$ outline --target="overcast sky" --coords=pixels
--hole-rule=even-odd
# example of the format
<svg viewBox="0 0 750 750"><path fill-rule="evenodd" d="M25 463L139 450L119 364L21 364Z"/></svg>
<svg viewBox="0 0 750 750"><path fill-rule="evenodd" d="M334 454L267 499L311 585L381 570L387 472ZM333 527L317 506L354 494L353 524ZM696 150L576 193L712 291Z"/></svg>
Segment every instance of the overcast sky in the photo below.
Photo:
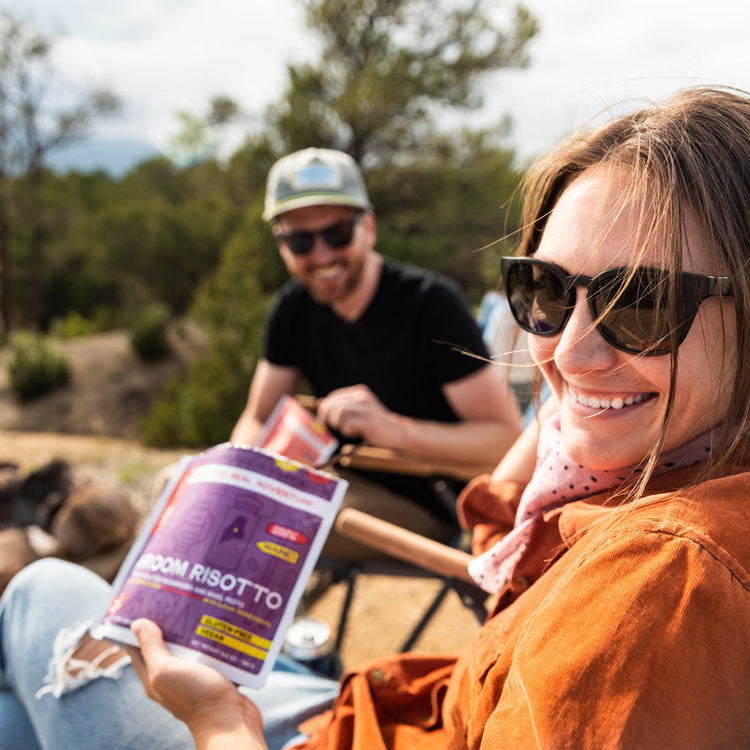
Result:
<svg viewBox="0 0 750 750"><path fill-rule="evenodd" d="M285 62L316 58L315 38L302 26L300 0L130 0L105 6L100 0L0 0L0 7L60 37L55 46L54 66L65 79L86 85L105 84L121 97L124 107L117 117L97 125L90 139L73 152L84 167L101 166L118 169L160 147L174 125L165 119L179 109L202 113L211 96L224 92L239 102L245 111L257 114L280 97L285 80ZM530 47L532 65L524 71L500 71L486 81L486 105L469 120L473 126L491 123L507 112L515 125L510 142L524 159L552 145L559 137L615 104L619 112L696 83L723 83L750 90L750 4L732 0L627 0L524 0L540 19L542 31Z"/></svg>

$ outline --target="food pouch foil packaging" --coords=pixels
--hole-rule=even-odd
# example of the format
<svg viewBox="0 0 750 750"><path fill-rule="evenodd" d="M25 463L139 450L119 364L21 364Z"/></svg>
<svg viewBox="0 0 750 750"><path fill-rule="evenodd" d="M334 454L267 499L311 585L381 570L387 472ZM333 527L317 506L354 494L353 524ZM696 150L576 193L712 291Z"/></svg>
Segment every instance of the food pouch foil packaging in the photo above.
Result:
<svg viewBox="0 0 750 750"><path fill-rule="evenodd" d="M141 616L159 624L170 651L180 657L209 664L235 683L255 688L262 687L283 644L284 636L337 513L347 485L345 481L261 449L227 443L213 447L195 458L184 458L164 490L114 580L112 597L105 611L91 629L92 636L138 646L128 626Z"/></svg>
<svg viewBox="0 0 750 750"><path fill-rule="evenodd" d="M312 466L321 466L328 462L338 446L338 441L328 430L324 424L292 397L284 395L280 400L258 434L254 445Z"/></svg>

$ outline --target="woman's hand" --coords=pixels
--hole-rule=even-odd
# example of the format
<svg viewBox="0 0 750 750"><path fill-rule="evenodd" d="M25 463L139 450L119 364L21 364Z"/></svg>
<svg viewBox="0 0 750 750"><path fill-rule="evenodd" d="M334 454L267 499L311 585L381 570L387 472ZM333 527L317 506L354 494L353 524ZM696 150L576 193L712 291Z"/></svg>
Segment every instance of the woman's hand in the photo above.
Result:
<svg viewBox="0 0 750 750"><path fill-rule="evenodd" d="M234 685L211 667L177 658L168 652L159 627L149 620L139 619L132 623L131 629L140 642L140 651L132 647L128 648L134 667L149 697L162 705L176 717L186 723L195 739L197 750L218 750L225 748L255 750L267 749L263 736L262 719L256 706L236 689Z"/></svg>

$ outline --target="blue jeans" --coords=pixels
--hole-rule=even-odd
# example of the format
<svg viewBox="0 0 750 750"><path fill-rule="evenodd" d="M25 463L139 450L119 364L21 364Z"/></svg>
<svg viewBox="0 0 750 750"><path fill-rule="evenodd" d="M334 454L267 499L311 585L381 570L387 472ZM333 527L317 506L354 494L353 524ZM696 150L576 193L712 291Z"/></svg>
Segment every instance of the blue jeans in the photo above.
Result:
<svg viewBox="0 0 750 750"><path fill-rule="evenodd" d="M58 699L49 693L36 697L47 674L56 635L61 629L76 627L100 613L109 596L109 584L85 568L57 560L45 559L28 566L12 580L0 601L0 750L143 750L148 747L163 750L193 750L195 745L185 725L147 697L137 676L129 664L120 669L117 678L100 677ZM337 682L314 674L301 665L281 656L263 689L246 693L259 707L263 716L267 742L272 750L281 748L299 736L296 728L299 722L330 707L339 687Z"/></svg>

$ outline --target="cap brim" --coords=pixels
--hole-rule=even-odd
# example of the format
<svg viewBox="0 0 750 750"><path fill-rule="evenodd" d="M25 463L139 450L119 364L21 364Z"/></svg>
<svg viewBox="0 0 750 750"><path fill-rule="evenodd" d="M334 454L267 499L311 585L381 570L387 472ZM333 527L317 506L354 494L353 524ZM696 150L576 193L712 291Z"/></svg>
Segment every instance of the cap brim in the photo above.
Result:
<svg viewBox="0 0 750 750"><path fill-rule="evenodd" d="M286 212L300 208L319 205L338 205L367 210L371 210L372 206L354 197L337 194L322 194L318 194L305 196L299 196L275 203L272 208L264 210L262 217L264 220L269 221Z"/></svg>

